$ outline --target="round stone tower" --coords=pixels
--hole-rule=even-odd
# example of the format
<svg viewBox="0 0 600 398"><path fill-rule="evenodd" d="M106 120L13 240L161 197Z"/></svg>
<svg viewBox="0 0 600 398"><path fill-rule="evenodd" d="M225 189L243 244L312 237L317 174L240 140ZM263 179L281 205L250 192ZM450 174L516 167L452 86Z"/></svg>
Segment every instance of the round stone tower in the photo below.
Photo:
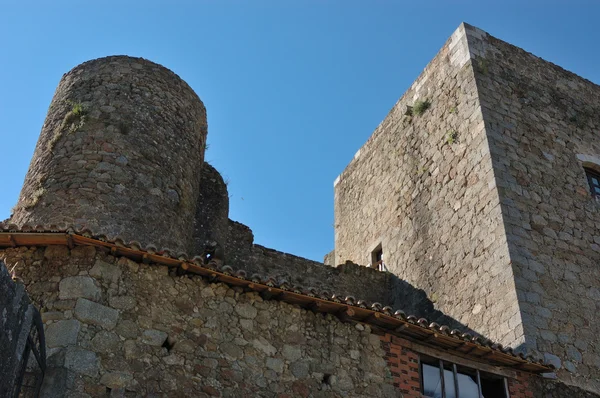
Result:
<svg viewBox="0 0 600 398"><path fill-rule="evenodd" d="M94 233L131 240L174 250L188 250L192 247L193 223L196 211L207 131L206 110L200 99L186 83L170 70L144 59L124 56L112 56L85 62L63 76L52 100L11 222L19 225L26 224L37 225L66 224L77 228L86 227Z"/></svg>

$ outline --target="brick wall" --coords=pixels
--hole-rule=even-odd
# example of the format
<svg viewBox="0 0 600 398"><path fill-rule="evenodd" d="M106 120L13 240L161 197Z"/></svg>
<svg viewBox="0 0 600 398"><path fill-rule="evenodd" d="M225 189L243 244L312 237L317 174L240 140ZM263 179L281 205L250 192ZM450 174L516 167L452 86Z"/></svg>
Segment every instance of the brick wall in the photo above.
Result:
<svg viewBox="0 0 600 398"><path fill-rule="evenodd" d="M393 378L393 385L402 393L405 398L415 397L417 398L421 397L420 390L418 355L417 353L404 347L400 344L402 340L388 334L386 334L381 337L381 345L385 353L384 356L388 365L390 373Z"/></svg>
<svg viewBox="0 0 600 398"><path fill-rule="evenodd" d="M533 398L534 396L533 390L530 381L531 375L521 372L517 372L517 379L508 379L508 384L510 396L512 398Z"/></svg>
<svg viewBox="0 0 600 398"><path fill-rule="evenodd" d="M381 346L384 351L384 356L388 366L393 382L394 387L398 389L404 396L409 398L413 397L417 398L421 398L420 382L419 353L407 347L414 345L413 344L401 338L388 334L380 335ZM507 378L510 396L512 398L534 398L534 391L541 391L543 383L541 378L535 375L523 372L515 372L516 378ZM538 384L534 383L534 377Z"/></svg>

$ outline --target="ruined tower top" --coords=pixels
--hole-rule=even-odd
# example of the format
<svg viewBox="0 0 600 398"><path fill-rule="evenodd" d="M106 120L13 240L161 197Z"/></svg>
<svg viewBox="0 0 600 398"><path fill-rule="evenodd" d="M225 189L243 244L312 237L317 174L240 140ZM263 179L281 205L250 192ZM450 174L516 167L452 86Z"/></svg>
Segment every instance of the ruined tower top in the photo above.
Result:
<svg viewBox="0 0 600 398"><path fill-rule="evenodd" d="M93 232L178 250L188 250L191 244L194 218L200 183L198 175L202 168L207 131L206 111L204 105L192 89L172 71L142 58L112 56L86 62L76 67L62 77L49 108L22 191L11 221L17 224L65 224L69 226L90 228Z"/></svg>

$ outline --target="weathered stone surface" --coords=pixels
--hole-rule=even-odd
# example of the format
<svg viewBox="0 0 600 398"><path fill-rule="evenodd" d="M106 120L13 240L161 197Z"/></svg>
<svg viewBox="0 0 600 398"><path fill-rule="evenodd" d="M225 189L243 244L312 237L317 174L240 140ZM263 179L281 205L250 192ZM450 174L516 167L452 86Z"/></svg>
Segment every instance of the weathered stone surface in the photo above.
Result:
<svg viewBox="0 0 600 398"><path fill-rule="evenodd" d="M600 245L598 200L592 196L585 169L600 170L600 141L598 137L600 106L600 87L555 65L493 37L467 24L459 28L382 122L335 182L335 264L348 260L367 265L378 247L382 248L386 269L427 294L422 306L398 285L396 306L424 317L434 308L491 339L541 357L545 352L576 365L576 373L561 368L557 373L565 382L600 393L600 366L585 361L582 351L572 344L583 335L596 344L600 335L600 323L589 321L596 317L600 295ZM599 344L585 349L589 356L600 356ZM421 112L414 113L418 101L428 101L430 106Z"/></svg>
<svg viewBox="0 0 600 398"><path fill-rule="evenodd" d="M75 308L74 315L81 321L88 324L97 325L109 330L114 328L116 326L119 315L118 311L116 310L88 300L83 298L77 300Z"/></svg>
<svg viewBox="0 0 600 398"><path fill-rule="evenodd" d="M51 103L12 221L17 224L45 225L62 224L84 226L96 233L114 237L119 236L126 241L135 240L181 251L190 251L192 240L191 224L195 214L200 181L196 174L202 169L207 131L206 110L200 99L189 86L170 70L144 59L124 56L111 56L85 62L63 75ZM78 104L84 110L75 112L74 104Z"/></svg>
<svg viewBox="0 0 600 398"><path fill-rule="evenodd" d="M104 280L108 282L118 282L122 272L118 266L104 262L100 260L97 260L92 268L90 269L89 274L94 277Z"/></svg>
<svg viewBox="0 0 600 398"><path fill-rule="evenodd" d="M19 370L23 365L25 348L32 323L35 309L31 303L23 285L14 281L4 263L0 258L0 382L0 396L12 396L14 387L18 384Z"/></svg>
<svg viewBox="0 0 600 398"><path fill-rule="evenodd" d="M98 301L101 296L101 289L95 284L94 279L87 276L75 276L62 279L59 284L59 299L74 299L82 297L91 300Z"/></svg>
<svg viewBox="0 0 600 398"><path fill-rule="evenodd" d="M328 372L336 382L327 386L327 392L339 396L385 396L385 385L393 387L393 381L383 357L384 352L379 344L374 344L369 327L342 323L336 316L319 314L277 301L265 301L256 293L250 293L221 284L212 284L201 278L169 274L166 267L136 263L115 258L99 250L93 259L82 261L81 257L68 257L60 260L62 267L51 267L51 263L34 261L41 249L31 248L25 252L9 249L0 251L6 257L18 256L24 265L18 270L25 280L48 279L47 269L55 269L57 282L79 273L88 273L100 261L112 265L118 263L122 272L117 282L99 277L101 296L114 305L118 297L134 297L136 306L126 305L118 310L84 298L61 300L56 293L39 293L31 299L41 301L43 311L48 306L63 306L65 315L75 318L55 322L81 323L76 346L51 347L52 366L65 367L71 377L62 384L55 378L65 397L83 391L91 396L106 394L106 387L137 396L165 395L202 396L210 392L232 397L283 394L299 396L292 391L317 392L324 374Z"/></svg>
<svg viewBox="0 0 600 398"><path fill-rule="evenodd" d="M79 333L81 327L81 323L75 319L63 320L49 324L45 329L46 346L50 347L63 347L76 344Z"/></svg>
<svg viewBox="0 0 600 398"><path fill-rule="evenodd" d="M120 320L115 328L115 332L121 336L125 338L136 338L139 334L139 327L134 321L130 320Z"/></svg>
<svg viewBox="0 0 600 398"><path fill-rule="evenodd" d="M76 348L69 348L66 353L65 360L65 367L70 370L92 377L96 377L99 369L99 361L96 353L92 351Z"/></svg>
<svg viewBox="0 0 600 398"><path fill-rule="evenodd" d="M142 335L142 341L146 344L154 346L161 346L166 340L168 335L165 332L157 330L145 330Z"/></svg>
<svg viewBox="0 0 600 398"><path fill-rule="evenodd" d="M116 333L107 331L100 331L91 339L90 346L94 352L103 353L115 353L119 348L121 344L121 341Z"/></svg>
<svg viewBox="0 0 600 398"><path fill-rule="evenodd" d="M117 296L109 298L109 302L110 306L117 309L130 310L134 308L136 304L136 300L134 297L130 296Z"/></svg>
<svg viewBox="0 0 600 398"><path fill-rule="evenodd" d="M518 301L501 212L499 196L496 192L492 157L486 136L482 105L478 100L478 84L470 57L468 28L462 25L446 43L415 82L404 94L334 183L335 197L335 264L342 264L349 260L358 264L369 265L377 248L382 248L385 269L402 280L392 280L390 287L394 296L393 307L455 327L469 325L475 332L506 345L518 345L524 342L522 334L503 327L518 311ZM419 105L423 111L413 111Z"/></svg>
<svg viewBox="0 0 600 398"><path fill-rule="evenodd" d="M111 373L106 373L102 376L100 380L100 384L104 385L112 389L124 388L134 377L129 373L123 372L109 372Z"/></svg>
<svg viewBox="0 0 600 398"><path fill-rule="evenodd" d="M255 318L257 314L257 310L251 304L245 303L240 303L234 308L238 315L239 315L243 318L251 319Z"/></svg>

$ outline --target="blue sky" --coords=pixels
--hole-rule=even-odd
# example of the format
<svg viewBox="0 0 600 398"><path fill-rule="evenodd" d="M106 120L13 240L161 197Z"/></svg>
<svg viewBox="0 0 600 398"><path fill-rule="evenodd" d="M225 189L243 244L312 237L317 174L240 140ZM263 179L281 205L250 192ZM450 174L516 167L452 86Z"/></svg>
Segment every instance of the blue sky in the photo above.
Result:
<svg viewBox="0 0 600 398"><path fill-rule="evenodd" d="M209 129L207 158L230 182L230 217L251 227L259 244L317 260L333 248L333 181L462 20L595 82L600 83L599 1L427 1L220 1L181 1L21 2L0 0L0 144L3 168L0 201L0 220L6 218L15 204L51 98L61 75L83 61L108 55L121 54L144 57L172 69L190 84L207 106Z"/></svg>

